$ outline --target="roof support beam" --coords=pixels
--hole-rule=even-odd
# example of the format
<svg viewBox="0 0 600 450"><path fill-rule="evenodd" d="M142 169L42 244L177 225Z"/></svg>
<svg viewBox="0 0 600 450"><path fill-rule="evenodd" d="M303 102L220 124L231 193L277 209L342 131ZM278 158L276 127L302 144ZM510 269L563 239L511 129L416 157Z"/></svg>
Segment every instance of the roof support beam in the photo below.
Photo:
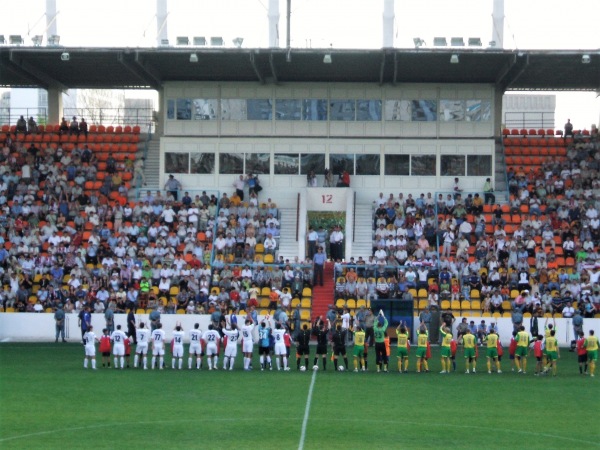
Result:
<svg viewBox="0 0 600 450"><path fill-rule="evenodd" d="M383 85L384 83L385 64L386 60L386 54L384 50L382 53L382 57L380 65L379 82L379 86Z"/></svg>
<svg viewBox="0 0 600 450"><path fill-rule="evenodd" d="M11 51L9 55L9 61L13 69L25 75L26 77L38 82L40 86L46 89L51 88L55 88L65 92L68 88L63 84L49 76L41 70L33 66L29 63L18 57L14 51Z"/></svg>
<svg viewBox="0 0 600 450"><path fill-rule="evenodd" d="M394 59L394 67L392 83L394 86L397 84L398 70L398 53L396 52L393 53Z"/></svg>
<svg viewBox="0 0 600 450"><path fill-rule="evenodd" d="M265 84L265 81L263 76L260 72L256 63L255 56L255 52L251 52L250 55L250 62L255 73L258 79L261 84Z"/></svg>
<svg viewBox="0 0 600 450"><path fill-rule="evenodd" d="M278 84L278 79L277 72L275 67L273 53L271 52L269 56L269 64L271 69L271 73L275 84Z"/></svg>
<svg viewBox="0 0 600 450"><path fill-rule="evenodd" d="M512 59L505 65L500 73L496 78L495 83L498 85L503 84L504 80L510 71L514 66L516 63L517 59L515 54Z"/></svg>
<svg viewBox="0 0 600 450"><path fill-rule="evenodd" d="M506 90L509 89L520 77L524 72L529 64L529 54L521 55L519 54L517 58L517 64L515 64L517 71L514 75L511 74L510 76L506 77L505 82L507 82L501 86Z"/></svg>
<svg viewBox="0 0 600 450"><path fill-rule="evenodd" d="M152 67L147 64L143 61L139 51L136 51L134 59L137 67L136 68L124 59L124 55L120 52L119 60L125 67L132 71L140 77L145 81L149 83L149 85L158 90L162 85L162 81L159 73Z"/></svg>

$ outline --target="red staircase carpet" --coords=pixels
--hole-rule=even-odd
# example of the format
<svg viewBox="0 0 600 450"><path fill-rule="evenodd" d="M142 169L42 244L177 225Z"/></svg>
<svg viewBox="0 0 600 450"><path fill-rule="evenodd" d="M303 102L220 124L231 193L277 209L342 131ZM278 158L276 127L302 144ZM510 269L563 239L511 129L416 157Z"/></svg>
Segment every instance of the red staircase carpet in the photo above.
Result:
<svg viewBox="0 0 600 450"><path fill-rule="evenodd" d="M323 279L324 283L322 287L317 285L313 287L312 310L312 322L314 322L318 316L322 316L324 319L328 309L328 305L333 304L334 302L334 296L335 284L333 274L333 262L326 262L324 269L324 275Z"/></svg>

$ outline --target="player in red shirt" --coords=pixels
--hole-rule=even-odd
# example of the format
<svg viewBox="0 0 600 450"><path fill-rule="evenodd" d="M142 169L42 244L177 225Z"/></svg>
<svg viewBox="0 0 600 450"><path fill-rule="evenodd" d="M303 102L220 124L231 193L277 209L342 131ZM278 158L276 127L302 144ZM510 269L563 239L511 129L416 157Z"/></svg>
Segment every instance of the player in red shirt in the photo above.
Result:
<svg viewBox="0 0 600 450"><path fill-rule="evenodd" d="M102 367L110 367L111 342L108 328L103 328L103 334L100 339L99 351L101 352L102 356Z"/></svg>
<svg viewBox="0 0 600 450"><path fill-rule="evenodd" d="M130 366L131 343L131 338L129 337L127 337L124 342L125 349L125 353L126 367L129 368Z"/></svg>
<svg viewBox="0 0 600 450"><path fill-rule="evenodd" d="M544 352L543 345L543 335L537 335L536 339L533 345L533 351L537 362L536 363L535 375L537 376L542 373Z"/></svg>
<svg viewBox="0 0 600 450"><path fill-rule="evenodd" d="M579 334L576 345L579 367L580 374L587 375L587 370L588 366L587 361L587 351L585 345L585 337L583 331L579 331Z"/></svg>
<svg viewBox="0 0 600 450"><path fill-rule="evenodd" d="M515 367L515 355L517 346L517 342L515 339L517 332L513 331L509 346L509 357L511 364L511 371L513 371L514 373Z"/></svg>

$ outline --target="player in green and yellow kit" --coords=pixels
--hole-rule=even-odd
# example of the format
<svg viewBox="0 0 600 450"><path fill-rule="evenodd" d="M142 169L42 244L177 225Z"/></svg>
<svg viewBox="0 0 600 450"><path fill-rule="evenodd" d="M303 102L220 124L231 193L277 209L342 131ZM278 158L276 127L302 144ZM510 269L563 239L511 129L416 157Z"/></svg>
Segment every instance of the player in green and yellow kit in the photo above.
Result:
<svg viewBox="0 0 600 450"><path fill-rule="evenodd" d="M362 371L365 371L365 361L364 356L365 338L366 334L364 330L363 330L359 325L354 333L354 345L353 354L354 372L358 372L359 364Z"/></svg>
<svg viewBox="0 0 600 450"><path fill-rule="evenodd" d="M475 350L476 338L467 327L464 335L462 336L464 351L465 365L466 369L465 373L470 373L470 363L473 362L473 373L477 372L476 371Z"/></svg>
<svg viewBox="0 0 600 450"><path fill-rule="evenodd" d="M515 338L517 345L515 356L516 357L515 361L518 371L518 373L522 373L526 374L527 358L528 352L529 354L530 337L529 333L525 331L525 327L521 325L517 334Z"/></svg>
<svg viewBox="0 0 600 450"><path fill-rule="evenodd" d="M545 344L546 356L549 365L552 369L553 376L556 376L557 370L557 360L560 356L557 338L556 340L555 335L555 330L551 330L549 336L545 338ZM545 372L548 371L546 367Z"/></svg>
<svg viewBox="0 0 600 450"><path fill-rule="evenodd" d="M417 364L416 362L417 373L420 373L422 369L426 372L429 372L427 358L428 334L425 324L422 324L419 330L417 341L417 352L416 350Z"/></svg>
<svg viewBox="0 0 600 450"><path fill-rule="evenodd" d="M557 328L556 327L556 322L553 316L552 321L554 322L550 324L548 323L549 319L547 317L544 324L544 339L549 338L553 329L556 333ZM548 360L546 347L544 345L543 354L543 360L544 372L547 372L551 365L551 361Z"/></svg>
<svg viewBox="0 0 600 450"><path fill-rule="evenodd" d="M588 363L591 377L595 376L596 363L598 359L598 347L599 349L598 338L594 334L594 330L589 330L589 336L585 339L584 346L587 352Z"/></svg>
<svg viewBox="0 0 600 450"><path fill-rule="evenodd" d="M502 373L499 359L498 354L498 347L499 337L495 329L491 329L490 333L484 338L484 342L486 342L487 346L486 355L487 361L487 365L488 373L491 374L491 364L494 360L497 369L497 373Z"/></svg>
<svg viewBox="0 0 600 450"><path fill-rule="evenodd" d="M441 360L442 370L440 373L444 374L450 372L451 366L451 348L452 334L450 329L441 325L440 332L442 336L441 353Z"/></svg>
<svg viewBox="0 0 600 450"><path fill-rule="evenodd" d="M409 362L408 355L409 336L409 332L403 320L398 326L396 330L397 336L397 344L398 372L407 372Z"/></svg>

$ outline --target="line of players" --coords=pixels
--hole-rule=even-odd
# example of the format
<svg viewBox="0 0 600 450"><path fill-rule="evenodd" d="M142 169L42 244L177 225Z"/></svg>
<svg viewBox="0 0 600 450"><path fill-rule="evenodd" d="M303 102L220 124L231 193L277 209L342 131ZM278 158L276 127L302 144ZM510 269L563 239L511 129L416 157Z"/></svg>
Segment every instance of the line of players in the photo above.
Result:
<svg viewBox="0 0 600 450"><path fill-rule="evenodd" d="M297 369L303 371L308 367L311 337L316 336L317 343L312 370L319 370L318 361L322 359L322 369L326 371L329 345L331 345L334 370L348 370L347 344L349 335L354 339L353 356L354 372L368 370L366 332L358 326L353 332L344 321L332 330L330 321L318 318L311 331L305 324L295 338ZM242 327L238 327L236 316L232 316L220 333L212 324L203 333L197 323L189 333L188 368L201 369L205 355L209 371L218 369L220 345L224 344L223 370L233 370L238 346L242 342L243 362L244 370L251 370L254 344L252 319L248 317ZM519 373L527 374L527 357L532 349L537 361L535 374L557 373L557 361L560 356L555 325L545 325L545 336L539 335L532 341L524 326L512 335L509 352L513 372L515 364ZM268 316L258 327L258 345L261 370L272 369L271 353L274 353L278 370L290 371L289 360L292 338L285 328L278 322L273 329ZM109 337L107 329L99 340L91 327L84 335L85 354L84 368L91 362L92 370L96 368L95 343L100 341L100 350L103 356L103 366L110 365L110 342L113 344L114 367L123 369L128 355L129 339L118 324L116 329ZM151 367L162 369L164 365L166 334L160 322L152 332L142 322L136 331L137 342L133 367L141 366L147 370L147 356L152 345ZM374 335L377 372L388 372L390 349L387 333L388 321L381 310L374 325ZM577 343L578 359L581 373L587 373L588 363L590 376L594 376L598 353L598 340L592 329L586 339L582 332ZM459 342L454 339L450 329L442 325L440 332L442 336L441 355L442 375L456 370L456 355ZM487 371L501 373L501 362L503 351L497 331L493 330L485 337ZM410 342L410 331L403 321L397 328L397 368L400 373L408 373ZM423 324L417 332L416 373L429 372L428 363L431 353L427 329ZM459 339L463 344L466 373L475 373L478 353L477 338L468 329ZM172 334L172 369L183 369L185 333L179 323ZM338 359L343 359L344 365L338 365Z"/></svg>

